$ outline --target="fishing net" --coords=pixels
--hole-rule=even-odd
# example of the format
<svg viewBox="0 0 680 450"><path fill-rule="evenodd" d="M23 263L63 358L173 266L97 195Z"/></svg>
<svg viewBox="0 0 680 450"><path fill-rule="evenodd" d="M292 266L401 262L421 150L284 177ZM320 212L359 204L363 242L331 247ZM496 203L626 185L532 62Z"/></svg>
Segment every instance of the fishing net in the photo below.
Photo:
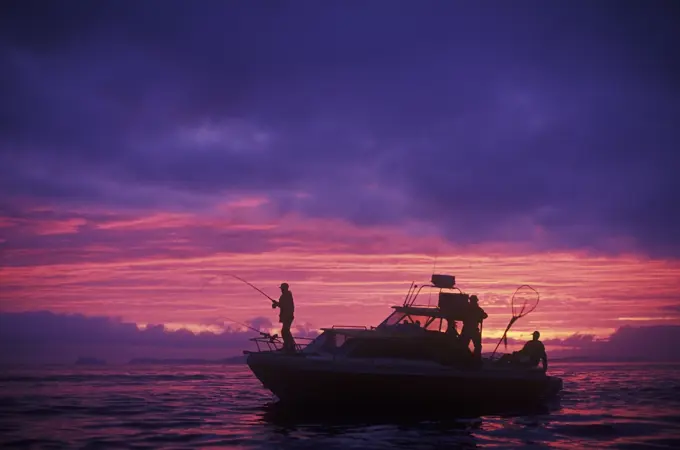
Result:
<svg viewBox="0 0 680 450"><path fill-rule="evenodd" d="M511 300L512 316L517 318L525 316L534 310L537 306L539 302L539 294L535 289L528 285L521 285L515 292Z"/></svg>
<svg viewBox="0 0 680 450"><path fill-rule="evenodd" d="M540 299L538 291L529 285L522 285L516 290L511 299L512 317L492 355L495 355L497 349L502 341L507 350L507 334L511 327L518 319L527 315L537 307Z"/></svg>

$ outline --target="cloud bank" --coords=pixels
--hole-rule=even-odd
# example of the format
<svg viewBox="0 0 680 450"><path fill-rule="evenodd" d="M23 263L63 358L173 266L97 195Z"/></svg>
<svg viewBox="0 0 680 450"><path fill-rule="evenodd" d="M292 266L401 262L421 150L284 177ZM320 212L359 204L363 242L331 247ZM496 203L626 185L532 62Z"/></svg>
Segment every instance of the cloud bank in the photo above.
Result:
<svg viewBox="0 0 680 450"><path fill-rule="evenodd" d="M221 359L240 354L243 349L256 349L250 340L256 333L229 328L223 333L206 332L194 333L183 329L172 331L161 325L154 325L141 329L134 324L107 317L91 317L80 315L65 315L46 312L29 312L25 313L0 313L0 364L23 363L71 363L81 356L93 356L112 362L126 362L130 359L147 357L160 358ZM680 361L680 350L672 344L680 340L680 326L658 326L636 327L626 326L620 328L607 339L597 339L591 335L575 335L562 339L548 339L544 341L550 357L581 356L604 359L624 359L631 358L658 361ZM294 329L294 336L313 337L318 333L307 324ZM249 322L254 328L271 329L272 324L265 318L256 318ZM497 340L485 339L485 351L491 351ZM525 341L510 338L509 343L516 346Z"/></svg>
<svg viewBox="0 0 680 450"><path fill-rule="evenodd" d="M259 335L239 325L226 324L223 332L192 332L185 329L171 330L161 324L139 327L135 324L108 317L91 317L78 314L55 314L50 311L18 313L0 313L0 362L5 364L16 363L71 363L81 356L98 358L113 362L126 362L133 358L221 359L241 354L243 350L254 350L257 346L248 340ZM266 332L275 328L267 318L253 318L248 325ZM294 327L293 334L300 337L313 337L317 333L304 324Z"/></svg>
<svg viewBox="0 0 680 450"><path fill-rule="evenodd" d="M633 326L627 325L619 328L608 337L600 337L590 334L576 333L565 338L542 339L550 358L585 358L606 361L627 360L660 361L680 361L680 350L674 343L680 339L680 325L667 325ZM508 338L509 351L518 350L530 337L525 340ZM498 340L484 339L485 351L495 348ZM503 351L505 347L501 345L498 350Z"/></svg>

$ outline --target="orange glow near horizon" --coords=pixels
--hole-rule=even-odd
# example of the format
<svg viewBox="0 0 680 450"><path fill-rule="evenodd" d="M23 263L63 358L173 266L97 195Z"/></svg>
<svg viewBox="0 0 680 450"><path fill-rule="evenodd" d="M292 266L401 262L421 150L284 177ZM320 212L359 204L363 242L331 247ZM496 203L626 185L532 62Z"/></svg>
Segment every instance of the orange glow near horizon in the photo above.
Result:
<svg viewBox="0 0 680 450"><path fill-rule="evenodd" d="M480 303L490 316L483 326L486 338L499 338L510 318L509 300L518 285L530 284L540 292L541 302L535 312L517 322L509 336L524 339L535 329L541 330L543 339L562 338L578 333L605 337L624 324L680 324L680 313L677 308L680 289L680 262L672 260L652 260L632 255L613 257L589 255L582 252L537 252L500 244L460 247L438 238L410 235L397 228L359 227L337 220L304 219L292 216L276 221L261 211L267 201L258 198L233 202L222 208L232 212L220 217L202 217L185 214L151 214L145 217L113 216L102 219L51 219L40 223L20 222L27 227L13 231L26 237L77 239L51 242L52 248L13 247L5 251L0 306L3 311L49 310L53 312L111 316L140 324L166 324L171 329L185 328L194 331L218 331L232 319L244 323L255 317L269 318L277 328L277 313L260 293L224 274L235 274L252 282L273 297L278 296L277 285L283 281L290 283L296 302L296 324L314 328L338 325L376 325L390 313L390 306L401 304L411 282L428 282L436 258L436 273L454 274L461 290L479 295ZM436 303L436 292L422 291L419 303ZM16 221L0 218L4 230L10 229ZM224 244L226 235L237 232L245 234L233 237L233 244ZM77 240L82 233L96 233L81 241ZM2 238L12 242L11 232ZM53 234L44 230L54 224Z"/></svg>

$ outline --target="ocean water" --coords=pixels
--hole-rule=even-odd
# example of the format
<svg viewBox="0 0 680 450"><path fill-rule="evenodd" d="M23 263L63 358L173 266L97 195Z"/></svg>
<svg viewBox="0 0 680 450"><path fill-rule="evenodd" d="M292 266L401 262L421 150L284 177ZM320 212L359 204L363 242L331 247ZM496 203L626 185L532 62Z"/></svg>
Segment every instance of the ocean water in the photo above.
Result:
<svg viewBox="0 0 680 450"><path fill-rule="evenodd" d="M554 363L549 373L564 377L564 391L560 399L538 410L463 417L402 414L395 407L390 414L363 414L359 411L325 411L291 412L279 407L245 365L225 366L133 366L13 368L0 368L0 447L7 448L302 448L308 449L396 448L680 448L680 364L614 364Z"/></svg>

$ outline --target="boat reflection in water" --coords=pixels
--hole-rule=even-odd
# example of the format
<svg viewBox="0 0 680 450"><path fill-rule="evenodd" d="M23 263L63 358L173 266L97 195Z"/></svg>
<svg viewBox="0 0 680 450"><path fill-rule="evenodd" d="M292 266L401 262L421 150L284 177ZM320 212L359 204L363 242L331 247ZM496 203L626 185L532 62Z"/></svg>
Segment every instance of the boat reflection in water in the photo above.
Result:
<svg viewBox="0 0 680 450"><path fill-rule="evenodd" d="M496 358L475 358L468 347L461 343L455 330L455 323L466 319L472 310L468 295L455 287L455 277L446 275L433 275L431 283L418 287L412 284L403 305L393 307L393 312L376 327L337 326L322 329L322 333L306 346L299 346L295 352L283 352L277 339L255 338L259 351L246 353L248 366L265 387L277 396L281 405L289 407L314 404L345 405L397 410L402 406L426 405L431 411L433 404L447 411L496 411L500 408L521 408L541 405L558 394L562 387L562 379L546 374L542 369L518 364L501 364ZM415 304L419 294L424 287L439 290L438 306L422 306Z"/></svg>
<svg viewBox="0 0 680 450"><path fill-rule="evenodd" d="M546 419L563 407L559 396L532 405L522 404L517 406L501 405L446 405L432 397L426 407L414 407L414 405L402 405L396 395L391 402L383 405L366 405L356 402L360 407L348 408L352 406L345 403L339 407L310 407L306 404L298 403L289 404L278 401L262 405L259 415L264 422L279 426L295 428L300 426L319 427L333 427L339 433L343 427L350 430L365 426L390 425L411 426L415 430L422 431L423 423L432 423L440 432L442 428L466 430L475 425L485 418L494 417L498 419L531 417L537 420Z"/></svg>

